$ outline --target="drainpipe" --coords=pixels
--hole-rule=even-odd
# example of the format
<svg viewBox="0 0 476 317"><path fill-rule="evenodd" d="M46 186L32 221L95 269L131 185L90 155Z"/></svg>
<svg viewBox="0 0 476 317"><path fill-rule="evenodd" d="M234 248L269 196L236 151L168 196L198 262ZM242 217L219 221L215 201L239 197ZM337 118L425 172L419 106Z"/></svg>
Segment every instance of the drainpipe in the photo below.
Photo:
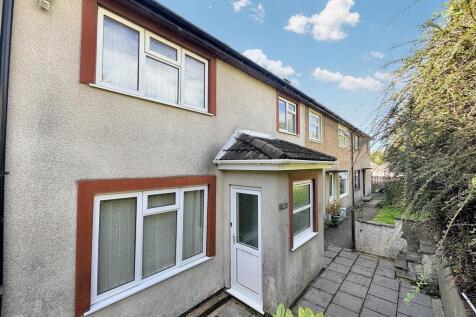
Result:
<svg viewBox="0 0 476 317"><path fill-rule="evenodd" d="M352 248L355 249L355 195L354 190L355 192L354 181L355 183L354 176L354 136L355 135L351 134L351 184L352 202L351 221L352 221L351 225L352 231Z"/></svg>
<svg viewBox="0 0 476 317"><path fill-rule="evenodd" d="M8 174L5 170L6 138L7 119L8 99L9 79L10 63L11 47L12 25L14 0L3 0L3 4L0 41L0 101L1 105L0 116L0 256L0 284L3 288L3 253L4 231L4 204L5 182L5 175Z"/></svg>

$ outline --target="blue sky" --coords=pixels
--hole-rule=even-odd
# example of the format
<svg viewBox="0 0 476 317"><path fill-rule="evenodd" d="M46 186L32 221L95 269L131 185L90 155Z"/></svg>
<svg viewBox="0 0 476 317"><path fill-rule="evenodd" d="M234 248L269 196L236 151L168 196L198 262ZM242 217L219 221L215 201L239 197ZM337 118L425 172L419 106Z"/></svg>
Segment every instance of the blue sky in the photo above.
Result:
<svg viewBox="0 0 476 317"><path fill-rule="evenodd" d="M160 0L159 2L240 52L254 60L279 76L288 78L301 90L360 128L367 130L378 108L387 74L392 69L385 66L410 52L411 45L403 45L419 37L420 25L437 11L442 9L445 1L441 0L289 0L283 1L261 0Z"/></svg>

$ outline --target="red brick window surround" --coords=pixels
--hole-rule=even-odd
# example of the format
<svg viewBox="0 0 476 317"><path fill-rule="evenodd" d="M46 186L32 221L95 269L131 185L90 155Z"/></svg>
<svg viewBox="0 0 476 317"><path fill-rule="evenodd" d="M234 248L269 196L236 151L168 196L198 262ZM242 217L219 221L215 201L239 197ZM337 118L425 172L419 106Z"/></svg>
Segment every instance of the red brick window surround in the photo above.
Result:
<svg viewBox="0 0 476 317"><path fill-rule="evenodd" d="M215 256L216 224L216 176L186 176L178 177L100 180L78 180L77 217L76 267L75 308L75 315L80 316L91 309L92 287L93 283L92 278L94 252L93 233L98 224L94 225L95 206L98 202L98 198L107 197L111 194L134 196L136 192L147 192L151 193L164 192L171 190L183 188L183 194L188 190L204 189L206 201L206 208L203 212L206 220L206 229L204 238L203 251L207 258Z"/></svg>
<svg viewBox="0 0 476 317"><path fill-rule="evenodd" d="M294 222L294 207L293 190L296 184L302 184L310 183L311 187L310 197L309 197L312 202L311 206L312 220L311 226L313 233L317 233L319 225L319 215L318 208L319 204L318 189L318 173L310 173L289 174L288 178L289 202L288 206L289 214L289 240L290 250L293 251L301 245L295 245Z"/></svg>
<svg viewBox="0 0 476 317"><path fill-rule="evenodd" d="M207 102L205 104L206 112L216 116L216 57L205 49L196 45L177 35L177 31L171 29L156 17L129 2L121 0L83 0L82 17L81 49L80 66L80 75L79 82L86 84L97 84L96 77L98 38L98 31L99 9L102 8L139 27L145 30L146 35L150 34L152 37L161 38L168 43L183 49L184 54L182 59L184 64L186 59L191 62L202 59L208 66L206 77L207 88L205 96ZM179 107L194 110L194 107L187 106L187 98L179 91L182 96L181 101L178 105ZM180 70L180 81L185 80L185 71ZM137 96L148 100L152 100L155 98L141 97L140 91ZM130 93L126 89L125 94L136 96L134 92ZM173 104L177 102L173 101L169 102ZM145 39L150 39L147 35ZM143 60L142 64L146 64Z"/></svg>

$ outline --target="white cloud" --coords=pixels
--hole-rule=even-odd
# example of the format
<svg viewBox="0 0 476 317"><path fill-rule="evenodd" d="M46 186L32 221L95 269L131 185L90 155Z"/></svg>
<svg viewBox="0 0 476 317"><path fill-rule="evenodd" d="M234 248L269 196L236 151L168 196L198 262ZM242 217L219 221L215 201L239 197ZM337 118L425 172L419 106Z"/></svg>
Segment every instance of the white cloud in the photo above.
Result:
<svg viewBox="0 0 476 317"><path fill-rule="evenodd" d="M385 55L384 54L383 52L377 51L372 51L370 52L369 53L369 54L372 58L383 59Z"/></svg>
<svg viewBox="0 0 476 317"><path fill-rule="evenodd" d="M322 41L336 41L344 39L347 35L342 29L345 25L354 26L359 22L359 13L355 12L351 12L351 8L354 4L354 0L329 0L324 9L320 12L308 17L301 13L290 17L288 21L288 25L285 28L286 30L301 34L308 33L312 33L315 40Z"/></svg>
<svg viewBox="0 0 476 317"><path fill-rule="evenodd" d="M384 81L389 80L391 77L392 73L390 72L383 72L377 71L374 73L374 77L379 80Z"/></svg>
<svg viewBox="0 0 476 317"><path fill-rule="evenodd" d="M236 0L232 2L233 8L235 12L239 12L244 8L251 4L250 0Z"/></svg>
<svg viewBox="0 0 476 317"><path fill-rule="evenodd" d="M256 21L260 23L262 23L264 22L265 12L264 6L260 3L255 7L251 8L251 12L250 17L254 19Z"/></svg>
<svg viewBox="0 0 476 317"><path fill-rule="evenodd" d="M272 60L267 57L261 49L248 49L243 52L244 57L245 56L259 65L264 68L281 78L288 78L296 74L295 70L290 66L283 65L282 61L278 60Z"/></svg>
<svg viewBox="0 0 476 317"><path fill-rule="evenodd" d="M344 75L339 72L333 72L326 69L322 69L318 67L313 71L313 77L321 81L331 82L335 82L339 83L338 87L345 90L359 90L376 91L382 88L382 82L375 77L368 76L366 77L356 77L348 75Z"/></svg>

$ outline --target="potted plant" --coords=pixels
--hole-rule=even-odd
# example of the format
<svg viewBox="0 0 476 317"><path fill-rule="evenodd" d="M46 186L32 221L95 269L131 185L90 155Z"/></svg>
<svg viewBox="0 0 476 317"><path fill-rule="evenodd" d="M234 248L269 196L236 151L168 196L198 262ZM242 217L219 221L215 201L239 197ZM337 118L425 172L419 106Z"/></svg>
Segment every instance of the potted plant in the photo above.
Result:
<svg viewBox="0 0 476 317"><path fill-rule="evenodd" d="M338 225L340 221L341 215L340 210L341 204L339 200L335 200L335 201L329 203L329 204L327 207L327 212L331 217L331 223L335 225Z"/></svg>

